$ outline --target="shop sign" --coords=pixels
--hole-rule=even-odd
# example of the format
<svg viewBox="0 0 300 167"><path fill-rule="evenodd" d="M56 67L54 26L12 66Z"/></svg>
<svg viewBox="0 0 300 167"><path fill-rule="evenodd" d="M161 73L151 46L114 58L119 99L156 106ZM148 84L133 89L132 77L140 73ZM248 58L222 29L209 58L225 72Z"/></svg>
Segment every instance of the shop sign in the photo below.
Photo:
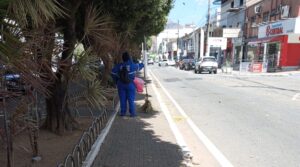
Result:
<svg viewBox="0 0 300 167"><path fill-rule="evenodd" d="M293 18L295 19L290 19L276 22L271 24L265 25L259 27L258 36L258 38L263 38L270 37L274 36L283 35L294 33L297 33L297 31L300 31L300 18Z"/></svg>
<svg viewBox="0 0 300 167"><path fill-rule="evenodd" d="M208 38L208 43L210 47L221 47L222 50L225 50L227 47L227 38L211 37Z"/></svg>
<svg viewBox="0 0 300 167"><path fill-rule="evenodd" d="M271 34L272 36L274 35L278 35L283 34L283 28L282 23L278 23L277 26L275 23L275 25L271 27L271 25L268 25L266 29L266 35L268 38Z"/></svg>
<svg viewBox="0 0 300 167"><path fill-rule="evenodd" d="M241 33L241 29L239 28L224 28L223 31L223 37L226 38L237 38L239 37Z"/></svg>
<svg viewBox="0 0 300 167"><path fill-rule="evenodd" d="M252 72L257 73L263 72L262 71L262 67L263 67L262 63L253 63L252 68Z"/></svg>
<svg viewBox="0 0 300 167"><path fill-rule="evenodd" d="M298 43L299 45L300 41L300 34L289 34L288 37L288 43Z"/></svg>

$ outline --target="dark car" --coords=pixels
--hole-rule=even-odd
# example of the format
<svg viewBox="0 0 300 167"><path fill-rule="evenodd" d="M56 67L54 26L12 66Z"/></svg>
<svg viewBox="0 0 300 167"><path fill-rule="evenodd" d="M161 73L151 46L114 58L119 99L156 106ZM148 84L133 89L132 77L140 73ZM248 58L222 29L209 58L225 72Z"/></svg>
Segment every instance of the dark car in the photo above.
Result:
<svg viewBox="0 0 300 167"><path fill-rule="evenodd" d="M195 68L195 60L193 59L188 58L186 59L182 59L179 63L179 68L182 69L187 70L191 70Z"/></svg>
<svg viewBox="0 0 300 167"><path fill-rule="evenodd" d="M15 73L10 71L6 69L4 65L1 65L0 70L1 70L0 75L1 73L1 86L5 87L8 91L19 92L24 94L25 92L25 85L21 80L20 74Z"/></svg>

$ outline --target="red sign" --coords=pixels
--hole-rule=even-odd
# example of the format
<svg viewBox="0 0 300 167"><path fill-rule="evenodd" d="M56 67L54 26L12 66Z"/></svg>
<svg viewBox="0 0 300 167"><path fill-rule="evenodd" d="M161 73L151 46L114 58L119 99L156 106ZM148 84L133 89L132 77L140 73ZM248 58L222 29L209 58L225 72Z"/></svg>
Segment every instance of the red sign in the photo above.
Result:
<svg viewBox="0 0 300 167"><path fill-rule="evenodd" d="M262 72L262 63L254 63L252 66L252 72L258 72L256 73Z"/></svg>
<svg viewBox="0 0 300 167"><path fill-rule="evenodd" d="M273 28L271 30L270 24L268 27L267 25L266 32L266 36L274 35L283 34L283 27L279 27Z"/></svg>

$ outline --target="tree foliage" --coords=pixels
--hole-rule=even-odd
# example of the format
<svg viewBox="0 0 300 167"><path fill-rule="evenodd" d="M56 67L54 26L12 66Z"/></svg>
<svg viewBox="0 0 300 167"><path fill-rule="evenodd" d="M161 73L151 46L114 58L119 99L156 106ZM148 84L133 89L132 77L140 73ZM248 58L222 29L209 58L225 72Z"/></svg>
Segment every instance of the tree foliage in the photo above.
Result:
<svg viewBox="0 0 300 167"><path fill-rule="evenodd" d="M121 32L126 32L132 35L132 41L136 43L142 43L144 36L156 35L162 31L167 21L167 16L169 12L173 6L173 0L142 0L144 1L138 0L113 0L115 1L107 0L103 0L104 8L108 12L113 16L116 23L116 29Z"/></svg>

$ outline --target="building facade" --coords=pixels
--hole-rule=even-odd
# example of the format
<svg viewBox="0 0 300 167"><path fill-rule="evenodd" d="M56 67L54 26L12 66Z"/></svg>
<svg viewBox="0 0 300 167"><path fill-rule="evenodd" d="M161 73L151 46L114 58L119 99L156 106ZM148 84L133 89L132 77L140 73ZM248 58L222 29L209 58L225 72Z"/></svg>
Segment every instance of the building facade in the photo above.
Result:
<svg viewBox="0 0 300 167"><path fill-rule="evenodd" d="M226 64L232 65L234 69L239 69L240 65L241 60L242 62L243 56L243 49L244 51L243 44L243 32L245 21L245 8L246 0L222 0L221 3L221 26L223 31L222 33L222 37L227 38L227 47L224 53L224 59L226 62Z"/></svg>
<svg viewBox="0 0 300 167"><path fill-rule="evenodd" d="M300 47L300 0L262 0L255 3L247 4L246 15L245 20L247 21L244 30L246 49L246 56L245 58L250 64L252 71L259 72L273 72L281 70L287 70L299 68L300 64L300 53L299 55Z"/></svg>
<svg viewBox="0 0 300 167"><path fill-rule="evenodd" d="M175 43L173 42L176 41L176 43L179 38L184 36L194 31L195 27L196 26L192 24L188 24L183 26L177 23L172 22L168 22L164 31L157 35L156 40L156 44L157 52L159 56L160 57L164 56L165 57L169 57L170 59L174 59L173 55L177 55L177 44L176 45L176 47L170 47L170 45L173 46L173 44L172 45L168 43ZM168 55L166 54L169 54L172 53L172 56Z"/></svg>

